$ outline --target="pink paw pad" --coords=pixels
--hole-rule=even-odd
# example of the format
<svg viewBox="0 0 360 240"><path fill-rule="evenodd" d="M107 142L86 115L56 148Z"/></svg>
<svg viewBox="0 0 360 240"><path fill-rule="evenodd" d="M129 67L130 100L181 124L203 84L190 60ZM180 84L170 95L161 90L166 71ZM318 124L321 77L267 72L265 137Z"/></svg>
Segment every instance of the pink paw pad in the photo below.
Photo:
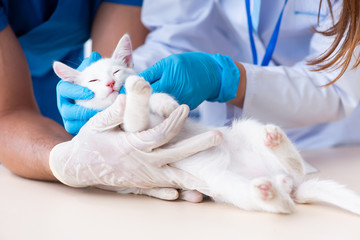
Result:
<svg viewBox="0 0 360 240"><path fill-rule="evenodd" d="M269 181L267 184L263 184L258 187L262 195L262 199L265 200L271 199L273 196L272 189L272 185Z"/></svg>
<svg viewBox="0 0 360 240"><path fill-rule="evenodd" d="M283 137L282 133L281 133L276 129L278 128L268 128L264 131L266 131L265 135L264 144L269 147L274 147L279 145L282 141Z"/></svg>
<svg viewBox="0 0 360 240"><path fill-rule="evenodd" d="M254 180L253 185L254 186L258 196L264 201L273 199L275 194L272 183L268 180L262 179L256 179L258 180Z"/></svg>

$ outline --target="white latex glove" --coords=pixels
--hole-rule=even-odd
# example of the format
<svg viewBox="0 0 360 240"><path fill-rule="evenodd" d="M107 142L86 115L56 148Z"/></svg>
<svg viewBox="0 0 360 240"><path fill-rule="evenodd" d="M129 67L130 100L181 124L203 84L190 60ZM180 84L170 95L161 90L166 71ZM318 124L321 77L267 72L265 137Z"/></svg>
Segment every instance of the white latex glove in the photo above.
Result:
<svg viewBox="0 0 360 240"><path fill-rule="evenodd" d="M173 138L181 129L187 117L189 109L186 105L179 106L171 115L155 128L136 133L123 132L119 127L123 120L125 101L125 95L120 94L115 103L89 120L72 140L58 144L51 150L49 161L50 167L55 177L64 184L74 187L96 186L110 189L114 187L122 192L129 192L148 195L169 200L178 198L178 191L174 188L187 189L206 189L205 184L193 176L181 170L167 165L219 144L222 139L222 135L216 131L207 132L168 146L162 146Z"/></svg>

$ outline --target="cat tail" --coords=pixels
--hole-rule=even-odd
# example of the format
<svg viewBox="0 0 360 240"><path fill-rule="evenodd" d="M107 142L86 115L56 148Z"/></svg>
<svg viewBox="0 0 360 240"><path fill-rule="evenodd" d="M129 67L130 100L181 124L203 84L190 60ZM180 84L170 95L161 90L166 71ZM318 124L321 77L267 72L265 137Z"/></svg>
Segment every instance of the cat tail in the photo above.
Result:
<svg viewBox="0 0 360 240"><path fill-rule="evenodd" d="M310 179L300 184L295 191L293 196L295 202L300 203L304 203L323 202L332 204L346 210L354 213L360 215L360 196L345 186L338 183L330 180L326 180Z"/></svg>

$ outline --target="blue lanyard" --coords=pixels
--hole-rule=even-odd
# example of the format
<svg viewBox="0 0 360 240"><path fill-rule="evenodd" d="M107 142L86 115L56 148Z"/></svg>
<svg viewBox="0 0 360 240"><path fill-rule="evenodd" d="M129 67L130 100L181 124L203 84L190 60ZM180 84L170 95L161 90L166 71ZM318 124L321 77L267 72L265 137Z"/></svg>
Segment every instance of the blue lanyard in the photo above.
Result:
<svg viewBox="0 0 360 240"><path fill-rule="evenodd" d="M266 48L265 54L261 63L261 66L267 66L269 63L272 57L276 44L279 33L282 18L284 10L288 0L285 0L282 10L278 19L275 27L270 40ZM253 58L253 62L256 66L258 64L257 53L257 52L253 35L253 27L250 9L250 0L245 0L246 6L247 20L248 22L249 36L251 47Z"/></svg>

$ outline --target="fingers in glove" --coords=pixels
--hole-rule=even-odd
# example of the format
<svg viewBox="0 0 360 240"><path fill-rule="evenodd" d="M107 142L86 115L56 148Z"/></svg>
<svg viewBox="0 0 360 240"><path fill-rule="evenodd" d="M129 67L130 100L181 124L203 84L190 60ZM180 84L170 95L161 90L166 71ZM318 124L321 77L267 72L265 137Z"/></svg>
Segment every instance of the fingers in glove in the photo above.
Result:
<svg viewBox="0 0 360 240"><path fill-rule="evenodd" d="M152 92L158 93L159 92L164 92L164 91L161 87L161 82L157 81L151 84Z"/></svg>
<svg viewBox="0 0 360 240"><path fill-rule="evenodd" d="M82 127L83 126L88 122L84 120L67 120L65 121L64 122L64 127L68 133L69 133L73 135L79 134L78 133Z"/></svg>
<svg viewBox="0 0 360 240"><path fill-rule="evenodd" d="M170 141L173 137L177 135L182 128L187 118L189 112L189 108L185 105L181 105L170 114L170 116L157 126L151 129L137 133L133 133L128 135L128 140L131 145L140 150L146 152L150 152L154 149L165 144Z"/></svg>
<svg viewBox="0 0 360 240"><path fill-rule="evenodd" d="M138 194L146 195L149 196L164 200L174 200L178 199L179 195L178 191L176 189L170 188L153 188L149 189L139 189Z"/></svg>
<svg viewBox="0 0 360 240"><path fill-rule="evenodd" d="M71 154L72 150L72 142L70 141L66 141L68 142L63 142L58 144L54 146L50 152L49 159L49 166L54 176L61 182L66 185L73 187L86 187L86 185L79 185L79 182L75 180L76 178L68 174L67 167L63 167L68 165L69 154Z"/></svg>
<svg viewBox="0 0 360 240"><path fill-rule="evenodd" d="M123 118L125 106L126 97L122 94L120 94L116 99L114 103L110 106L101 112L100 112L90 119L89 122L83 127L87 129L86 130L98 132L106 131L106 130L110 129L119 125L123 122Z"/></svg>
<svg viewBox="0 0 360 240"><path fill-rule="evenodd" d="M92 63L97 61L102 58L100 54L97 52L92 52L89 57L85 58L82 62L78 67L77 69L78 71L82 71Z"/></svg>
<svg viewBox="0 0 360 240"><path fill-rule="evenodd" d="M150 67L146 69L140 73L138 75L142 77L148 82L151 84L160 79L163 73L164 69L164 59L161 60Z"/></svg>
<svg viewBox="0 0 360 240"><path fill-rule="evenodd" d="M126 87L122 86L119 93L122 94L126 94L125 88Z"/></svg>
<svg viewBox="0 0 360 240"><path fill-rule="evenodd" d="M189 138L166 146L162 148L156 149L152 153L147 154L147 158L154 164L159 167L182 160L188 157L205 150L220 144L222 140L222 132L215 130L209 131Z"/></svg>
<svg viewBox="0 0 360 240"><path fill-rule="evenodd" d="M129 188L113 186L101 185L97 185L96 187L104 190L113 191L124 194L130 194L128 193L134 194L138 194L145 195L157 198L164 200L174 200L178 199L179 195L178 191L176 189L172 188L152 188L148 189L138 188Z"/></svg>
<svg viewBox="0 0 360 240"><path fill-rule="evenodd" d="M85 107L67 102L64 102L61 107L60 111L63 119L71 121L72 120L76 120L87 121L92 117L100 111L98 110L90 109Z"/></svg>
<svg viewBox="0 0 360 240"><path fill-rule="evenodd" d="M169 166L165 166L161 169L163 169L163 173L166 175L167 183L165 183L167 187L186 190L196 190L204 194L208 195L209 191L208 186L205 182L189 173L175 167Z"/></svg>
<svg viewBox="0 0 360 240"><path fill-rule="evenodd" d="M184 200L189 202L198 203L203 201L203 194L195 190L180 190L179 199Z"/></svg>
<svg viewBox="0 0 360 240"><path fill-rule="evenodd" d="M61 97L70 99L79 100L86 100L90 99L94 97L94 93L89 89L85 87L62 80L62 81L59 82L57 86L57 91L61 96Z"/></svg>

